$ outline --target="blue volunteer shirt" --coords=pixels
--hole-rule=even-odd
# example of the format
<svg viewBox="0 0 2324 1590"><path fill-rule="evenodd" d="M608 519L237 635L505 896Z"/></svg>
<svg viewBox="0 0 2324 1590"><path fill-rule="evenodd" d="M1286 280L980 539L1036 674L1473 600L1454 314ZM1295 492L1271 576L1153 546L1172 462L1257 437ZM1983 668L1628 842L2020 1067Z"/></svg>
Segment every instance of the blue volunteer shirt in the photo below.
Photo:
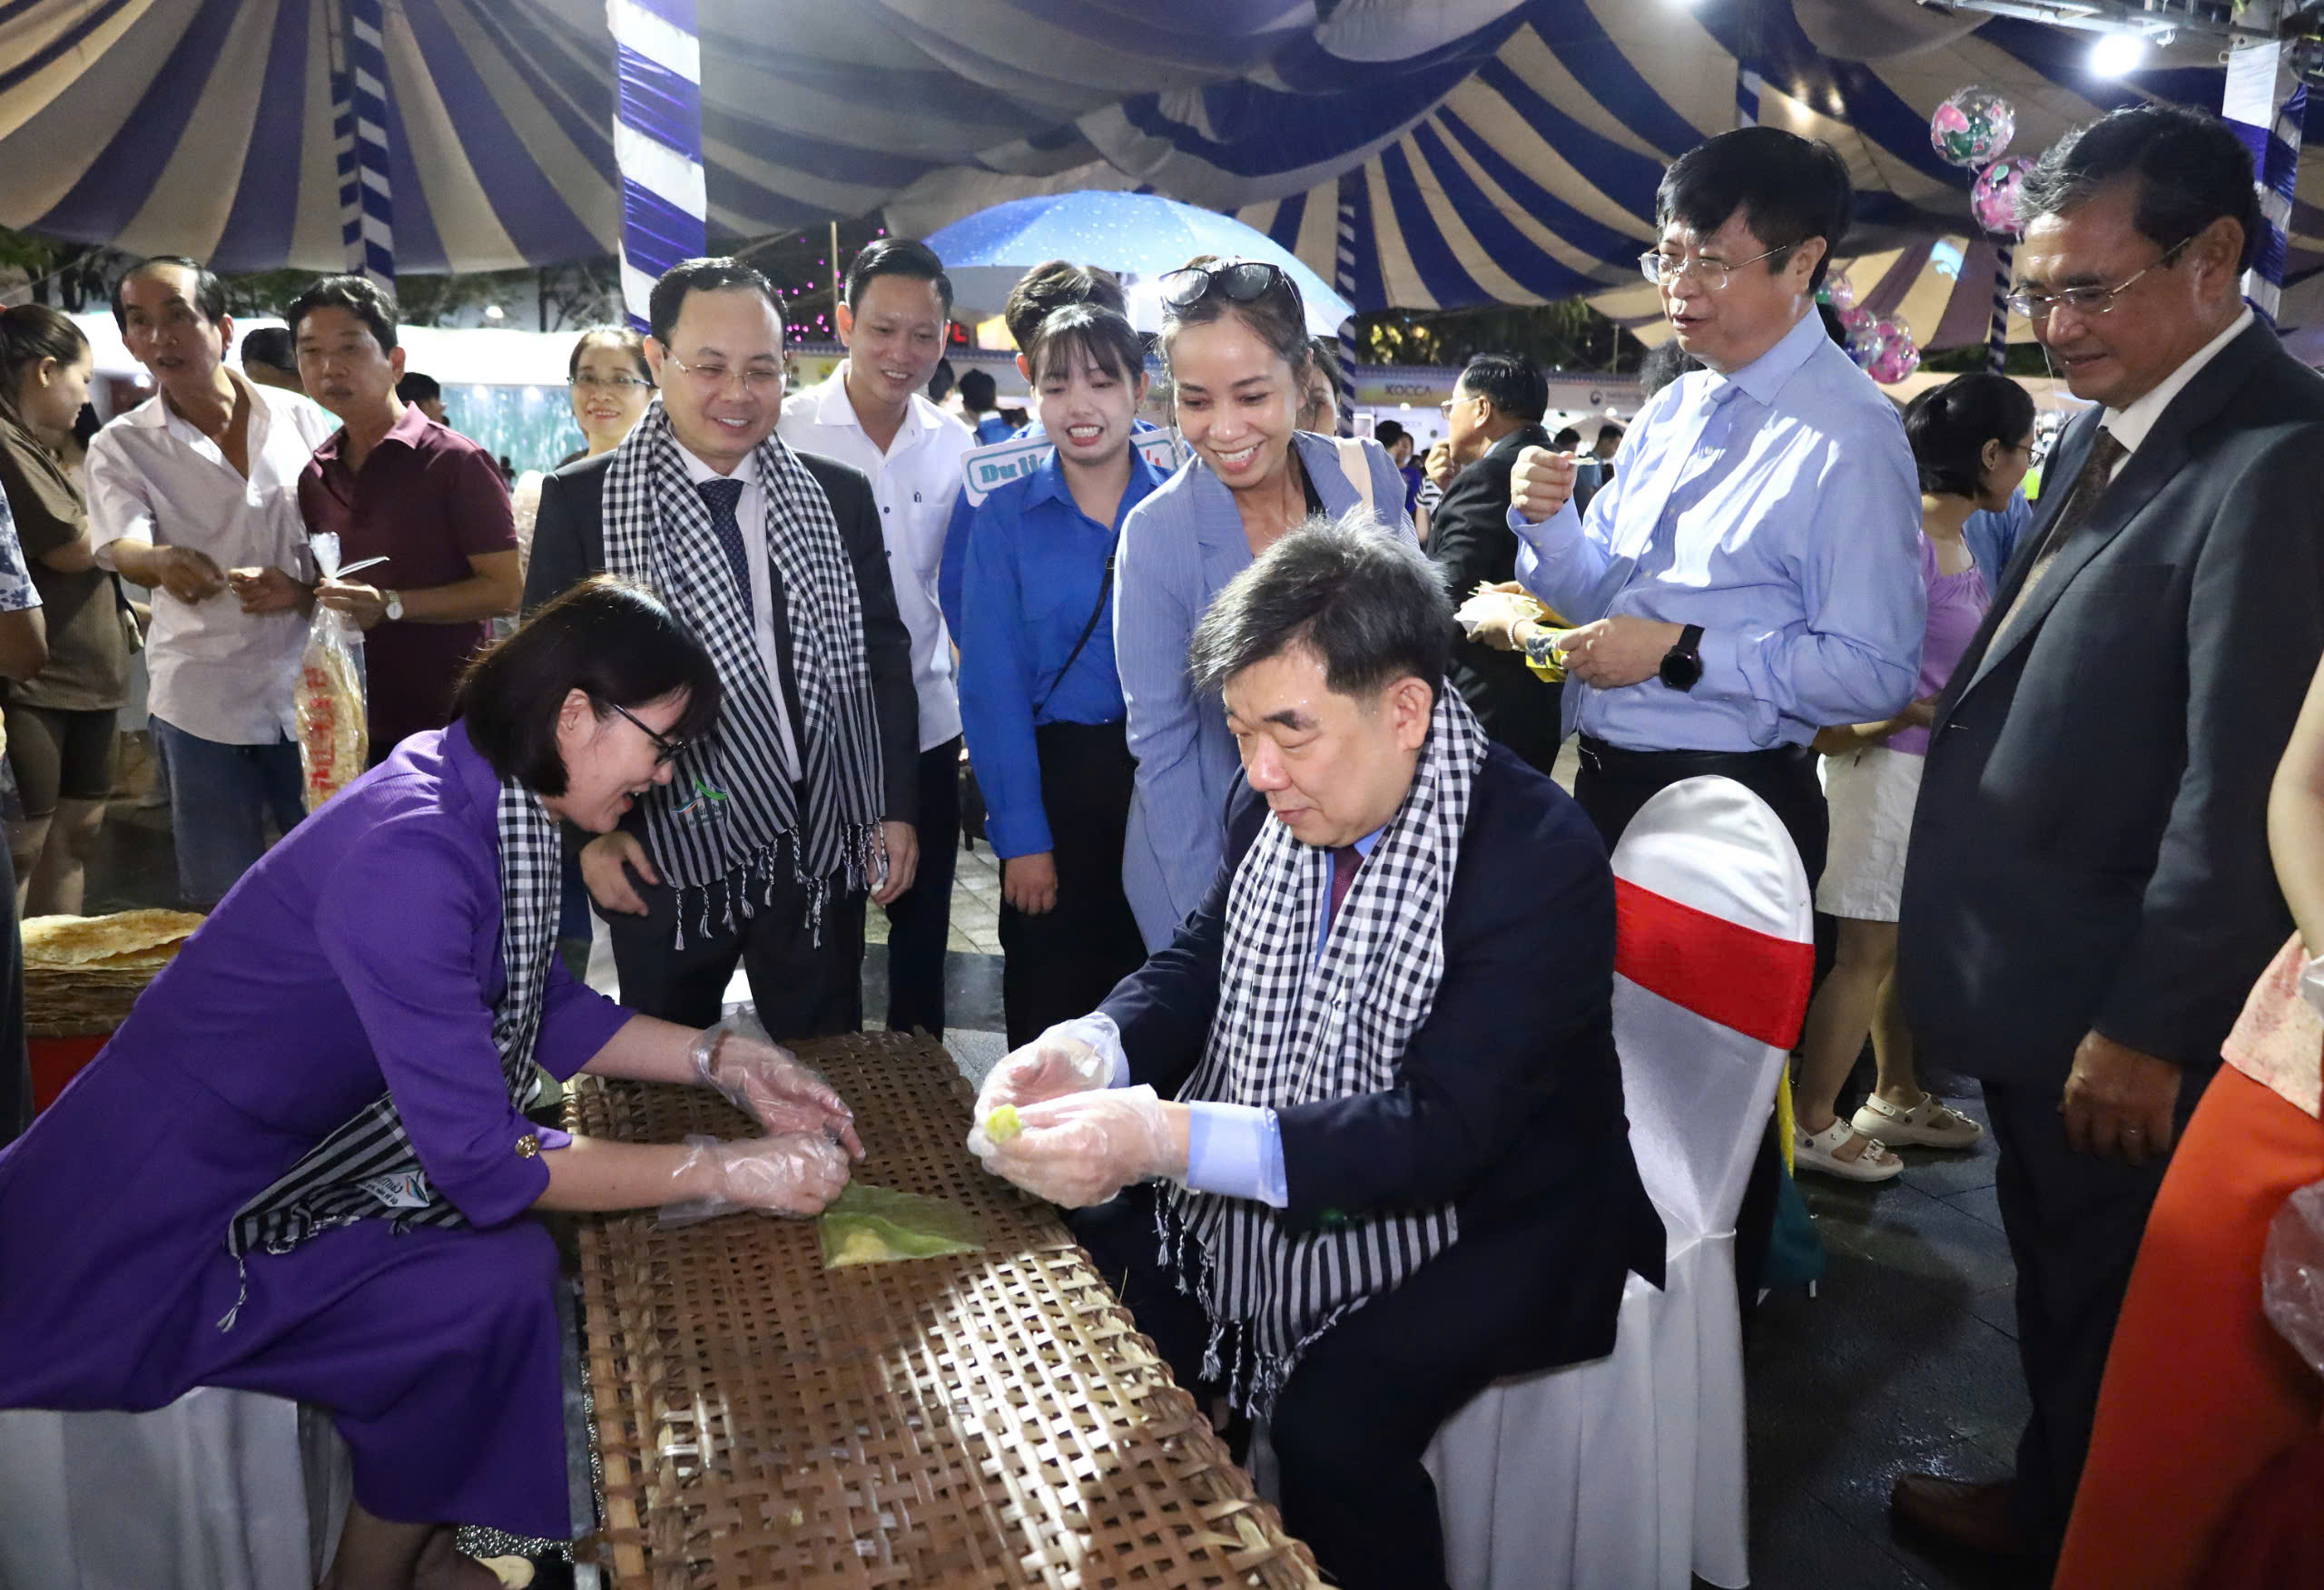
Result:
<svg viewBox="0 0 2324 1590"><path fill-rule="evenodd" d="M1036 854L1053 848L1042 803L1034 730L1053 721L1095 724L1122 721L1126 709L1115 661L1110 594L1069 670L1061 672L1096 609L1123 517L1166 478L1132 448L1130 480L1109 525L1093 521L1075 502L1054 452L1031 474L1000 486L970 512L966 535L956 635L960 645L959 687L964 733L987 811L987 836L1002 859Z"/></svg>

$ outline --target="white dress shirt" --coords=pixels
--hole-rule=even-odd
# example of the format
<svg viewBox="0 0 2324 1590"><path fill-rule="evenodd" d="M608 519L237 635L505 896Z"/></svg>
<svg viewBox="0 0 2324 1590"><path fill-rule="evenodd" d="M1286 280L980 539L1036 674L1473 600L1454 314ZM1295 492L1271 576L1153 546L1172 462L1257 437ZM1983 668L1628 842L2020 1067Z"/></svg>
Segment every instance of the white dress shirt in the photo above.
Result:
<svg viewBox="0 0 2324 1590"><path fill-rule="evenodd" d="M754 459L740 476L743 486L735 506L748 574L750 604L756 642L771 688L778 738L777 751L784 774L794 781L801 777L802 763L784 692L773 616L765 518L767 496L761 484ZM690 481L697 486L710 481L729 478L673 440Z"/></svg>
<svg viewBox="0 0 2324 1590"><path fill-rule="evenodd" d="M2193 378L2250 325L2255 316L2247 304L2230 326L2184 361L2152 390L2122 409L2106 408L2100 424L2123 449L2123 456L2115 465L2113 475L2118 475L2131 455L2138 449L2169 405Z"/></svg>
<svg viewBox="0 0 2324 1590"><path fill-rule="evenodd" d="M779 434L795 450L823 456L862 471L871 482L881 515L881 526L900 615L910 632L922 751L940 745L961 732L950 642L938 603L938 580L946 527L962 479L962 456L976 445L970 428L917 393L912 396L904 421L883 456L862 428L844 386L849 366L844 360L826 380L792 395L783 405Z"/></svg>
<svg viewBox="0 0 2324 1590"><path fill-rule="evenodd" d="M250 384L229 372L250 403L247 478L235 469L218 445L156 396L105 426L91 442L87 454L88 509L96 563L112 570L111 544L125 538L202 551L223 572L241 567L272 566L307 582L315 577L296 490L298 478L317 446L339 429L339 421L320 406L299 395ZM293 691L309 623L297 611L246 615L230 589L192 604L157 586L152 593L152 628L148 638L149 703L153 715L195 737L225 744L270 745L295 734Z"/></svg>

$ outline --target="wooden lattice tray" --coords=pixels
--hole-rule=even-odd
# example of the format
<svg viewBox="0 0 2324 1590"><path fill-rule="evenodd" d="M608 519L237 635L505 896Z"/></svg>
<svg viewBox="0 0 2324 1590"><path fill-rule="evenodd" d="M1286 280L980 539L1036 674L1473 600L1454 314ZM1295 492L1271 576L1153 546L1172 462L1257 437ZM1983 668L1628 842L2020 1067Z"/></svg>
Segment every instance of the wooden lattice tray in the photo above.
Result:
<svg viewBox="0 0 2324 1590"><path fill-rule="evenodd" d="M1318 1585L1308 1550L1291 1539L1052 1212L983 1172L964 1146L972 1097L944 1049L928 1039L875 1033L820 1041L801 1051L851 1102L870 1156L856 1173L865 1182L956 1201L977 1217L985 1251L970 1255L824 1271L812 1223L744 1213L665 1232L646 1214L586 1220L581 1237L586 1366L603 1465L602 1529L590 1549L621 1590L741 1590L760 1586L1029 1586L1098 1590L1118 1586ZM743 1119L704 1090L581 1079L569 1096L573 1130L636 1141L676 1142L691 1132L744 1135Z"/></svg>

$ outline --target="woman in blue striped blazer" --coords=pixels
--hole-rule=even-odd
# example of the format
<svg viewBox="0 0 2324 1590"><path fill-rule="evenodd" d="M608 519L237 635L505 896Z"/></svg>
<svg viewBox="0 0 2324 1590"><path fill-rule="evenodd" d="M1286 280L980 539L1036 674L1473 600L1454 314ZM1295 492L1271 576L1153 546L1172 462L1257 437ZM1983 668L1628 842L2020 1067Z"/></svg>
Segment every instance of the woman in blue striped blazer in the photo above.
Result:
<svg viewBox="0 0 2324 1590"><path fill-rule="evenodd" d="M1173 386L1177 425L1193 456L1124 519L1114 618L1117 659L1128 712L1128 746L1138 762L1124 860L1124 886L1149 952L1165 946L1206 890L1223 856L1226 805L1239 763L1219 700L1196 696L1187 677L1187 647L1196 624L1221 588L1274 542L1310 516L1367 510L1385 527L1412 537L1401 476L1383 448L1368 441L1337 441L1294 428L1312 354L1299 290L1275 265L1202 256L1164 278L1163 354Z"/></svg>

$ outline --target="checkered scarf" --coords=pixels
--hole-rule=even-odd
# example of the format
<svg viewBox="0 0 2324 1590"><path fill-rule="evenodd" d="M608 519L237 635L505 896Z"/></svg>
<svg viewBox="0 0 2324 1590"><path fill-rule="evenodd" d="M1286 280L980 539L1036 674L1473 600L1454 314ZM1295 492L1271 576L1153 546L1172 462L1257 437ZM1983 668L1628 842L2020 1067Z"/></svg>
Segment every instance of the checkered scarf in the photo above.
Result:
<svg viewBox="0 0 2324 1590"><path fill-rule="evenodd" d="M308 1152L290 1170L238 1210L229 1226L226 1246L239 1262L254 1248L270 1253L286 1253L320 1232L368 1218L389 1217L398 1233L419 1226L458 1227L467 1220L430 1183L411 1144L390 1094L385 1093ZM502 782L496 810L503 918L499 941L507 984L494 1008L492 1034L511 1102L520 1112L532 1103L539 1080L533 1061L544 1004L557 915L562 858L557 828L537 795L515 782ZM218 1324L230 1330L242 1300Z"/></svg>
<svg viewBox="0 0 2324 1590"><path fill-rule="evenodd" d="M1229 895L1218 1006L1205 1055L1178 1097L1273 1108L1393 1088L1409 1036L1428 1019L1444 969L1443 916L1487 737L1459 693L1440 683L1430 731L1411 790L1349 886L1321 957L1315 956L1315 931L1330 887L1331 852L1299 843L1283 824L1268 821L1237 869ZM1196 1293L1212 1325L1202 1374L1227 1380L1229 1399L1256 1416L1266 1415L1302 1353L1345 1314L1394 1286L1458 1237L1452 1204L1406 1213L1366 1215L1321 1232L1287 1231L1280 1212L1256 1202L1170 1186L1159 1204L1165 1262Z"/></svg>
<svg viewBox="0 0 2324 1590"><path fill-rule="evenodd" d="M691 909L700 934L737 924L771 898L785 838L795 878L808 886L813 912L833 883L848 893L866 888L878 843L883 781L859 594L845 545L823 489L786 445L772 435L751 456L767 509L764 540L787 623L801 721L793 723L805 794L804 835L797 794L780 763L776 691L706 506L687 476L665 411L657 399L617 450L605 476L602 500L607 568L656 588L710 651L723 688L717 729L681 752L673 781L642 798L648 851L679 893L679 943Z"/></svg>

